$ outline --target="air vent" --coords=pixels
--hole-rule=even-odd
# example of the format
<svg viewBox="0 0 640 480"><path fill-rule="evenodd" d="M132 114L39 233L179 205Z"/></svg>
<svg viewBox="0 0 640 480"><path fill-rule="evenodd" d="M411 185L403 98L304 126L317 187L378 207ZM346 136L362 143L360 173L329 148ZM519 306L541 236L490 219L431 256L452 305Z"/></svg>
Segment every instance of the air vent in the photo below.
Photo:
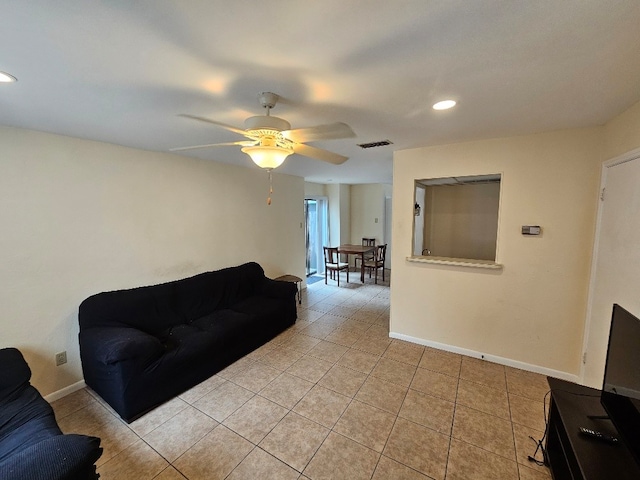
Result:
<svg viewBox="0 0 640 480"><path fill-rule="evenodd" d="M383 140L381 141L372 142L368 143L359 144L357 145L363 149L366 149L380 147L390 145L394 143L388 140Z"/></svg>

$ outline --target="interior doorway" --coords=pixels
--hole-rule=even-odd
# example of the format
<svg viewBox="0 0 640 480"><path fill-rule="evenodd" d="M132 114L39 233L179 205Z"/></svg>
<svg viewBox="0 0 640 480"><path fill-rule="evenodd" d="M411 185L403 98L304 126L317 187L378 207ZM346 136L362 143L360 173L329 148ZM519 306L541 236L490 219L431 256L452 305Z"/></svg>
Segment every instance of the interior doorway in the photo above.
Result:
<svg viewBox="0 0 640 480"><path fill-rule="evenodd" d="M304 200L305 229L306 269L306 276L324 273L323 246L327 244L327 199L323 197L312 197Z"/></svg>
<svg viewBox="0 0 640 480"><path fill-rule="evenodd" d="M613 304L617 303L635 315L640 315L640 300L638 296L640 253L637 246L637 240L640 236L640 196L637 191L640 180L640 148L603 164L600 204L598 214L587 321L583 343L583 362L581 372L582 383L595 388L601 388L608 342L610 323Z"/></svg>

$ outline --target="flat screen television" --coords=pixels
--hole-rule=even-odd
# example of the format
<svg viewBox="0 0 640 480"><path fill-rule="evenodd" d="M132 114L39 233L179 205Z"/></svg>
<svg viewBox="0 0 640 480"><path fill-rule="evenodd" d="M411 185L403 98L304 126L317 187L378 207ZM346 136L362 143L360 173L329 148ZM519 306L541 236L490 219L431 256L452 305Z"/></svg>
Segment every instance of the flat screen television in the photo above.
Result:
<svg viewBox="0 0 640 480"><path fill-rule="evenodd" d="M640 462L640 319L615 303L613 308L603 386L601 396L601 402L609 417L618 431L620 438L627 446L639 464Z"/></svg>

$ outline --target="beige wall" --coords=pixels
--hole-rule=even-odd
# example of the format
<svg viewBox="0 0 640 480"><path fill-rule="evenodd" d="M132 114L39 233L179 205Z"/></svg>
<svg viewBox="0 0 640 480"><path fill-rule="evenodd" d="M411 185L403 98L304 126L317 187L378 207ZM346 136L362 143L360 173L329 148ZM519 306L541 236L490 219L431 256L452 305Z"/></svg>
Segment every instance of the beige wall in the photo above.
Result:
<svg viewBox="0 0 640 480"><path fill-rule="evenodd" d="M350 192L351 186L346 184L339 184L340 212L340 237L339 244L345 244L350 243L351 235L351 199Z"/></svg>
<svg viewBox="0 0 640 480"><path fill-rule="evenodd" d="M357 244L361 244L363 237L376 239L376 244L383 244L384 238L385 193L386 193L385 185L379 184L359 184L351 186L351 227L349 243Z"/></svg>
<svg viewBox="0 0 640 480"><path fill-rule="evenodd" d="M394 183L393 280L391 290L391 332L414 340L506 359L518 365L578 374L587 297L589 270L596 212L603 137L603 128L589 128L399 151L394 155ZM498 271L407 262L412 246L413 183L415 179L487 174L502 173L502 195L496 261L505 267ZM544 233L539 237L521 236L520 227L527 224L541 225Z"/></svg>
<svg viewBox="0 0 640 480"><path fill-rule="evenodd" d="M329 245L333 247L350 242L350 224L351 220L350 209L350 185L344 184L326 184L325 189L328 199L329 221Z"/></svg>
<svg viewBox="0 0 640 480"><path fill-rule="evenodd" d="M633 106L621 114L609 121L605 126L605 146L603 158L605 160L611 159L618 156L640 147L640 101Z"/></svg>
<svg viewBox="0 0 640 480"><path fill-rule="evenodd" d="M328 184L324 187L328 198L328 213L329 233L328 246L339 246L341 239L341 230L342 226L341 213L341 206L340 184Z"/></svg>
<svg viewBox="0 0 640 480"><path fill-rule="evenodd" d="M302 230L304 179L273 173L273 204L267 207L268 178L265 172L254 168L242 168L169 154L142 151L106 144L18 129L0 128L0 142L3 151L0 163L0 226L0 278L1 346L15 346L23 351L33 371L33 383L45 396L82 380L78 351L77 305L87 296L102 291L158 283L248 261L258 261L270 277L288 273L304 277L304 235ZM64 350L68 353L68 365L54 367L54 353Z"/></svg>
<svg viewBox="0 0 640 480"><path fill-rule="evenodd" d="M327 196L326 192L325 185L311 182L304 182L304 188L305 198L320 196Z"/></svg>

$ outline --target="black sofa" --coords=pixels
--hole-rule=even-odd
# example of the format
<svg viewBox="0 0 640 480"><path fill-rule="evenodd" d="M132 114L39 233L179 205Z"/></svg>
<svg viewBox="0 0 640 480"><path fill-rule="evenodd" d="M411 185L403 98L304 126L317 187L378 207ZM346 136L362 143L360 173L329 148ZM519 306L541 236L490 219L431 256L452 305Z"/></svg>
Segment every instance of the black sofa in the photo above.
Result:
<svg viewBox="0 0 640 480"><path fill-rule="evenodd" d="M259 264L253 262L162 284L96 294L83 301L79 308L79 336L81 360L86 384L101 396L125 421L130 422L157 406L196 385L272 338L295 323L297 315L295 300L297 289L296 284L268 279Z"/></svg>
<svg viewBox="0 0 640 480"><path fill-rule="evenodd" d="M97 480L95 463L102 454L99 438L75 434L63 434L58 426L51 406L30 383L31 371L20 351L14 348L0 349L0 479L5 480L27 479L32 480Z"/></svg>

